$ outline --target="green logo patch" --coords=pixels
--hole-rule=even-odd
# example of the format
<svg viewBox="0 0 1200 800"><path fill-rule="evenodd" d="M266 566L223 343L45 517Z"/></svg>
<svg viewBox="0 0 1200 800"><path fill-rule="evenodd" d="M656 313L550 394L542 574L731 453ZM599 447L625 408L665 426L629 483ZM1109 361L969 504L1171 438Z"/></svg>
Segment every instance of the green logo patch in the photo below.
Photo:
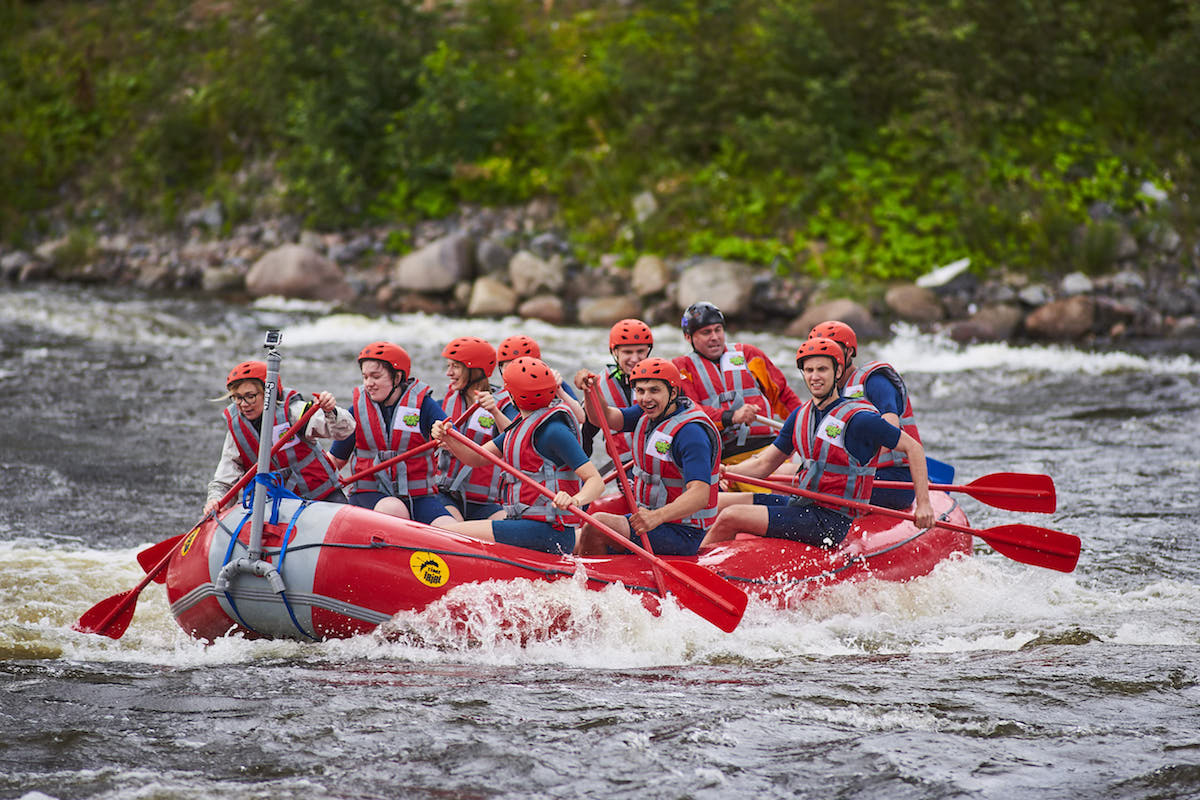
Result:
<svg viewBox="0 0 1200 800"><path fill-rule="evenodd" d="M738 354L730 357L730 362L732 365L739 366L746 364L745 356Z"/></svg>
<svg viewBox="0 0 1200 800"><path fill-rule="evenodd" d="M480 416L478 419L478 423L480 427L485 429L493 427L495 423L493 418L489 416Z"/></svg>
<svg viewBox="0 0 1200 800"><path fill-rule="evenodd" d="M864 398L864 390L860 387L854 389L849 393L845 396L852 398Z"/></svg>
<svg viewBox="0 0 1200 800"><path fill-rule="evenodd" d="M836 423L830 423L825 426L826 435L831 438L837 438L842 433L842 428L840 424Z"/></svg>
<svg viewBox="0 0 1200 800"><path fill-rule="evenodd" d="M657 441L654 446L656 451L661 454L665 454L669 452L670 447L670 443L667 441Z"/></svg>
<svg viewBox="0 0 1200 800"><path fill-rule="evenodd" d="M407 426L416 426L419 422L419 414L405 414L402 418L403 423Z"/></svg>

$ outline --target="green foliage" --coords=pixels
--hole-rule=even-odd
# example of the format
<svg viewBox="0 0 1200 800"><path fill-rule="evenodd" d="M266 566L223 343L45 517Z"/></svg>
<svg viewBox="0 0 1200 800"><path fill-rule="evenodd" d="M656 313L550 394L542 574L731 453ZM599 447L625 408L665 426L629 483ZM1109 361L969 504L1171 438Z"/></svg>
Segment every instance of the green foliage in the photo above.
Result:
<svg viewBox="0 0 1200 800"><path fill-rule="evenodd" d="M1200 121L1200 5L1180 0L865 0L850 12L831 0L637 0L633 2L493 0L429 4L416 0L363 0L347 5L308 0L142 0L98 5L81 0L9 1L0 6L0 234L12 240L32 234L47 209L67 210L68 224L100 213L153 215L170 224L181 210L219 198L229 223L264 213L292 212L318 228L448 216L462 203L506 205L553 196L564 226L585 258L613 251L629 262L646 249L678 255L707 254L821 276L845 285L906 278L967 254L978 267L1104 269L1118 232L1095 208L1142 220L1168 212L1179 230L1194 228L1199 178L1194 147ZM1162 209L1139 194L1147 179L1172 194L1172 204ZM631 199L649 190L657 210L638 220Z"/></svg>

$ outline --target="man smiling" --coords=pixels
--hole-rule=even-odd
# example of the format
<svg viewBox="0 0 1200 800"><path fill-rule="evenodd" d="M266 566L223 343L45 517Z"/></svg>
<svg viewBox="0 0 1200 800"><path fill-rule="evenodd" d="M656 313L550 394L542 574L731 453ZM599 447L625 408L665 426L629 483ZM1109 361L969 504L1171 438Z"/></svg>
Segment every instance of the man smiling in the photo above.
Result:
<svg viewBox="0 0 1200 800"><path fill-rule="evenodd" d="M873 457L883 447L903 453L910 462L916 501L914 513L918 528L928 528L934 523L923 448L916 439L884 420L869 402L840 397L837 381L845 367L845 352L839 343L826 338L810 338L799 346L796 363L813 398L789 415L775 441L737 467L739 472L758 479L772 474L795 451L805 459L796 480L799 487L830 496L818 503L782 495L742 493L725 493L720 496L718 517L705 536L703 547L733 538L738 532L802 542L813 546L831 548L843 542L855 514L837 503L838 498L865 503L870 499L874 475Z"/></svg>
<svg viewBox="0 0 1200 800"><path fill-rule="evenodd" d="M641 544L647 538L655 554L694 555L716 513L717 485L720 456L720 437L708 417L680 393L681 381L678 369L664 358L646 358L633 367L630 378L637 404L623 409L603 405L603 419L590 419L595 426L606 425L612 430L632 432L633 492L638 507L625 516L601 512L595 515L598 521ZM590 525L583 525L575 553L585 555L606 553L608 540ZM579 377L585 390L602 379L593 372Z"/></svg>

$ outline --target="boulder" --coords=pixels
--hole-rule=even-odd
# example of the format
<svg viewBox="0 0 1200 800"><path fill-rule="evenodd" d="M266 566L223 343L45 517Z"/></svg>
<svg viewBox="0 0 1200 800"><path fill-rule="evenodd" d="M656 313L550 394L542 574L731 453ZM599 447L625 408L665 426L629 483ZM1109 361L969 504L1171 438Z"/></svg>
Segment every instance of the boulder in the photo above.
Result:
<svg viewBox="0 0 1200 800"><path fill-rule="evenodd" d="M898 318L906 322L921 323L935 322L944 318L944 308L933 290L912 284L903 284L890 287L885 294L885 304Z"/></svg>
<svg viewBox="0 0 1200 800"><path fill-rule="evenodd" d="M1023 313L1020 308L1012 304L997 304L987 306L977 311L967 319L956 322L950 327L949 334L954 341L961 343L976 341L990 342L1010 340L1016 333L1021 325Z"/></svg>
<svg viewBox="0 0 1200 800"><path fill-rule="evenodd" d="M251 268L245 279L247 292L254 297L276 295L285 297L340 302L349 302L355 295L339 266L308 248L289 244L273 249L261 257Z"/></svg>
<svg viewBox="0 0 1200 800"><path fill-rule="evenodd" d="M607 328L623 319L639 317L641 310L638 300L630 295L593 298L583 298L579 300L577 317L580 324Z"/></svg>
<svg viewBox="0 0 1200 800"><path fill-rule="evenodd" d="M502 282L490 277L484 276L477 279L473 284L466 312L470 316L501 316L512 314L516 308L518 299L517 293L510 287Z"/></svg>
<svg viewBox="0 0 1200 800"><path fill-rule="evenodd" d="M474 243L465 232L456 232L435 240L423 247L401 257L394 266L391 273L391 281L407 291L430 292L444 292L452 289L460 281L473 278L473 265Z"/></svg>
<svg viewBox="0 0 1200 800"><path fill-rule="evenodd" d="M1091 332L1096 319L1094 299L1086 295L1077 295L1064 299L1050 302L1036 309L1025 317L1024 326L1029 335L1035 338L1057 341L1075 340Z"/></svg>
<svg viewBox="0 0 1200 800"><path fill-rule="evenodd" d="M857 302L843 298L818 304L810 307L786 327L785 335L799 339L806 338L813 326L830 319L840 321L850 326L855 331L857 339L864 340L880 338L884 333L882 326L873 318L869 310Z"/></svg>
<svg viewBox="0 0 1200 800"><path fill-rule="evenodd" d="M751 267L745 264L714 258L705 258L683 270L678 282L676 300L679 308L684 309L697 302L705 301L715 303L727 318L737 318L746 314L753 289L755 273Z"/></svg>
<svg viewBox="0 0 1200 800"><path fill-rule="evenodd" d="M551 324L560 325L567 321L566 309L562 298L553 294L539 294L521 303L517 309L517 314L523 318L538 319Z"/></svg>
<svg viewBox="0 0 1200 800"><path fill-rule="evenodd" d="M654 255L642 255L635 262L632 273L632 287L639 297L645 297L665 291L672 278L672 274L670 269L661 257Z"/></svg>
<svg viewBox="0 0 1200 800"><path fill-rule="evenodd" d="M544 259L528 251L519 251L510 261L508 267L512 288L519 297L529 297L540 291L556 293L562 290L565 282L565 270L563 260L557 255Z"/></svg>

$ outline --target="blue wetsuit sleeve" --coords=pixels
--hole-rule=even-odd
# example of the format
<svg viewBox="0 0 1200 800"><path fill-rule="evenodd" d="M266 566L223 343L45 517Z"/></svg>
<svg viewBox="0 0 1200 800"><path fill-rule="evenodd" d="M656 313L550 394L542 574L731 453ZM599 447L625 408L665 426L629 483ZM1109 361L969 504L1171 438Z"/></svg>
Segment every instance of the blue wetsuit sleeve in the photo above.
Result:
<svg viewBox="0 0 1200 800"><path fill-rule="evenodd" d="M901 398L898 388L886 377L878 372L869 376L864 388L864 394L867 400L876 408L880 415L890 413L900 416L903 409L900 407Z"/></svg>
<svg viewBox="0 0 1200 800"><path fill-rule="evenodd" d="M561 419L552 419L538 429L534 437L535 448L558 466L566 466L576 470L589 460L573 431Z"/></svg>
<svg viewBox="0 0 1200 800"><path fill-rule="evenodd" d="M791 412L790 412L776 438L771 444L786 455L790 455L793 453L794 431L799 411L799 407Z"/></svg>
<svg viewBox="0 0 1200 800"><path fill-rule="evenodd" d="M711 440L702 428L700 423L688 423L681 427L672 442L672 456L681 471L685 484L692 481L701 481L707 484L711 482L711 467L713 460Z"/></svg>
<svg viewBox="0 0 1200 800"><path fill-rule="evenodd" d="M566 395L572 399L578 400L578 398L570 383L564 380L564 381L561 385L563 390Z"/></svg>
<svg viewBox="0 0 1200 800"><path fill-rule="evenodd" d="M354 453L356 445L356 435L353 431L351 434L333 443L329 451L332 457L342 460L348 460ZM352 416L357 421L356 409L352 407L350 410Z"/></svg>
<svg viewBox="0 0 1200 800"><path fill-rule="evenodd" d="M637 424L644 412L641 406L635 405L620 410L623 416L623 423L622 432L633 432Z"/></svg>
<svg viewBox="0 0 1200 800"><path fill-rule="evenodd" d="M881 415L874 413L860 412L852 416L847 426L845 440L846 449L861 463L869 461L881 447L892 449L899 441L901 430L882 419Z"/></svg>
<svg viewBox="0 0 1200 800"><path fill-rule="evenodd" d="M421 405L419 426L423 436L428 441L431 437L431 429L434 421L447 419L447 415L441 404L434 398L432 394L428 394L424 399Z"/></svg>

